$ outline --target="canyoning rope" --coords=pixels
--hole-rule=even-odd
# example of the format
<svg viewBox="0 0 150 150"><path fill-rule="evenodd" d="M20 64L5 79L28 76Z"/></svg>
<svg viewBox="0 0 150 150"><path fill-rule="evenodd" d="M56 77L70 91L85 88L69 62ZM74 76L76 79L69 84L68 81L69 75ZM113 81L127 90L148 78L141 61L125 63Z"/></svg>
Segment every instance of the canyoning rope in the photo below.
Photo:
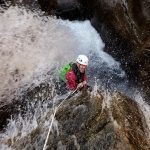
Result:
<svg viewBox="0 0 150 150"><path fill-rule="evenodd" d="M65 100L66 100L78 90L78 88L77 88L72 92L65 98L64 99L59 105L57 105L59 106L54 109L54 113L52 114L52 118L51 123L49 127L49 130L44 144L43 150L46 150L46 147L48 140L52 127L54 120L55 115L58 109L63 103Z"/></svg>
<svg viewBox="0 0 150 150"><path fill-rule="evenodd" d="M51 123L49 129L46 139L44 145L43 150L46 150L46 147L50 133L54 119L56 113L56 109L55 109L53 114L52 117Z"/></svg>

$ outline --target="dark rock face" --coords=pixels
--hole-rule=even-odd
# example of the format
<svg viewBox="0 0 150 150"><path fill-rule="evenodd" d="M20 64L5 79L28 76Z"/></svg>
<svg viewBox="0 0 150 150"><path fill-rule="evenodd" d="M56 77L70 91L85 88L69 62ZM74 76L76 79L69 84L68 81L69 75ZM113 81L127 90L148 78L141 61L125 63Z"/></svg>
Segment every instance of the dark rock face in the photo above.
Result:
<svg viewBox="0 0 150 150"><path fill-rule="evenodd" d="M90 18L90 12L89 14L85 7L82 6L84 5L82 5L76 0L57 0L57 6L54 12L54 15L58 16L56 17L61 17L62 19L77 20L84 20L88 18Z"/></svg>
<svg viewBox="0 0 150 150"><path fill-rule="evenodd" d="M57 0L38 0L38 1L40 5L42 10L48 12L48 14L51 14L51 11L55 9L57 5Z"/></svg>
<svg viewBox="0 0 150 150"><path fill-rule="evenodd" d="M0 5L3 5L4 4L4 0L1 0L0 3Z"/></svg>
<svg viewBox="0 0 150 150"><path fill-rule="evenodd" d="M148 47L146 48L150 47L150 46L146 44L150 43L147 41L149 37L150 29L150 2L147 0L141 1L139 0L135 2L136 1L131 0L127 1L121 0L110 0L112 1L104 0L99 0L90 1L86 2L85 0L80 0L83 5L86 6L93 15L93 17L96 17L98 22L100 23L104 23L113 26L118 33L125 38L130 39L132 43L134 43L137 48L140 44L142 48Z"/></svg>

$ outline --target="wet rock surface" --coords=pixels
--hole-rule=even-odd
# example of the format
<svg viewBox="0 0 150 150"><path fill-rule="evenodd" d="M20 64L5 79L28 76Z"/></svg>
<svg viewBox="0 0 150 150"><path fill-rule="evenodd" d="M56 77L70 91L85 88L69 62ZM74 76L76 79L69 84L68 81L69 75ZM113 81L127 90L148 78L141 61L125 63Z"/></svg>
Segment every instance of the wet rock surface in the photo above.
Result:
<svg viewBox="0 0 150 150"><path fill-rule="evenodd" d="M146 150L150 148L150 145L148 137L148 130L143 113L139 108L138 104L134 101L125 96L120 93L114 93L100 92L95 95L87 92L83 92L83 93L64 102L62 106L58 110L55 117L54 121L54 125L50 134L49 139L47 145L47 149L51 150L52 149L72 149L95 150L101 149L120 150L120 149L127 150L125 149L131 150L135 149ZM6 143L17 150L22 149L42 149L47 135L48 130L48 126L45 133L44 123L51 118L51 115L54 111L50 109L49 113L44 117L38 121L38 127L29 134L23 138L19 137L14 138L12 144L12 139L8 140Z"/></svg>
<svg viewBox="0 0 150 150"><path fill-rule="evenodd" d="M49 14L53 13L51 11L55 9L56 9L57 4L57 0L49 0L51 1L47 0L38 0L39 5L40 3L41 9Z"/></svg>

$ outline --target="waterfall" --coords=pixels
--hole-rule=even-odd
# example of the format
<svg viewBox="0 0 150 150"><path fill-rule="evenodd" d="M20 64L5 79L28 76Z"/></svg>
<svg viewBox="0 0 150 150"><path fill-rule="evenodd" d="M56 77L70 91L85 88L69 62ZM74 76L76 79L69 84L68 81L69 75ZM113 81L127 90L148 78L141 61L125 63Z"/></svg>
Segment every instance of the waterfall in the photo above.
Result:
<svg viewBox="0 0 150 150"><path fill-rule="evenodd" d="M0 56L0 108L10 103L14 99L21 99L22 94L28 88L35 87L48 80L51 76L51 73L58 77L58 71L64 64L75 60L79 54L86 54L90 60L87 72L89 76L89 82L92 86L96 85L95 89L101 89L106 88L110 90L116 90L124 92L124 94L135 98L134 92L133 94L134 89L128 89L128 81L125 73L120 66L119 62L115 61L112 57L103 51L105 45L96 30L93 28L88 20L84 21L72 21L57 19L51 16L43 16L42 12L32 12L23 8L11 6L6 10L0 8ZM15 119L11 117L5 131L0 134L0 149L14 149L13 147L9 148L9 139L12 144L21 138L28 136L34 129L47 131L52 119L47 119L48 114L53 112L53 109L50 105L54 102L56 97L48 99L43 103L39 101L35 103L35 102L29 104L27 113L22 117L20 113ZM58 131L58 122L54 118L53 132ZM36 142L42 142L41 139L45 139L47 132L43 132L39 141ZM143 111L145 105L142 100L140 100ZM79 147L75 136L73 136L76 146ZM58 147L64 147L60 140ZM108 104L110 105L110 101L106 101L103 107ZM146 104L146 113L148 112L149 108ZM52 90L50 94L54 94ZM43 148L37 144L39 148Z"/></svg>

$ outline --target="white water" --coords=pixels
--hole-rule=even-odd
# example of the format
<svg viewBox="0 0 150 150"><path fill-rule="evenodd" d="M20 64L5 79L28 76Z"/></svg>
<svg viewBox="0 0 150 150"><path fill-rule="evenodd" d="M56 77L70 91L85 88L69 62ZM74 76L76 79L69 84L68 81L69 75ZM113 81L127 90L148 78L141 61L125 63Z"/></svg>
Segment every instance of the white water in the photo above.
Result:
<svg viewBox="0 0 150 150"><path fill-rule="evenodd" d="M112 57L102 51L104 44L98 34L95 30L91 25L89 21L79 22L71 22L67 21L57 20L51 17L40 17L36 14L29 11L28 12L24 9L19 9L16 7L11 7L0 14L0 69L0 101L8 102L16 95L19 88L17 88L26 84L30 87L31 83L37 84L43 80L43 75L51 69L53 65L66 63L67 62L74 61L78 54L86 54L88 55L90 51L98 53L100 58L101 58L101 62L106 62L109 67L114 68L117 66L119 67L119 63L115 61Z"/></svg>
<svg viewBox="0 0 150 150"><path fill-rule="evenodd" d="M36 85L40 84L46 77L47 72L50 71L53 66L57 66L56 71L66 62L74 61L78 54L82 53L88 55L91 61L90 63L95 65L96 63L91 52L96 54L100 61L97 63L100 65L104 64L111 70L116 69L121 70L121 72L124 76L124 72L120 68L119 63L114 60L111 56L106 53L102 51L104 47L104 44L95 29L91 25L89 21L79 22L62 21L61 19L57 20L51 17L46 17L40 16L32 12L17 8L18 7L11 7L0 14L0 69L0 101L10 102L13 97L17 96L20 91L20 87L25 88L25 86L30 87L33 83ZM9 149L7 146L7 140L11 139L12 143L13 141L22 138L30 133L40 125L40 123L41 115L44 120L49 111L47 107L48 104L43 104L39 103L33 116L29 112L25 118L19 115L17 120L12 119L8 125L6 132L4 134L0 134L0 138L3 145L0 146L0 149ZM42 128L48 129L51 119L47 120ZM104 107L110 103L110 99L104 103ZM55 130L57 130L57 122L58 121L54 120L55 124ZM97 90L98 86L97 84L93 92L95 94ZM46 137L46 133L40 136ZM76 139L75 138L75 142L78 147ZM94 75L93 78L94 81Z"/></svg>
<svg viewBox="0 0 150 150"><path fill-rule="evenodd" d="M102 51L104 46L104 44L95 29L91 25L89 21L80 22L76 22L62 21L61 19L57 20L51 17L41 17L37 14L29 11L27 12L24 8L20 9L17 7L11 7L7 10L2 10L5 12L0 14L0 69L0 101L7 103L11 101L14 97L18 96L20 90L30 86L34 84L37 85L43 81L46 77L46 73L51 70L52 67L56 65L59 69L59 64L63 65L63 63L74 61L78 54L85 54L91 57L91 52L96 53L101 58L101 62L105 62L109 66L112 68L120 65L112 57ZM37 127L37 121L40 116L44 116L47 112L46 107L42 107L42 109L40 104L36 109L34 117L28 113L25 119L20 116L15 120L10 120L5 136L1 135L5 137L5 140L11 138L13 143L13 138L17 136L21 131L21 135L18 137L23 137Z"/></svg>

